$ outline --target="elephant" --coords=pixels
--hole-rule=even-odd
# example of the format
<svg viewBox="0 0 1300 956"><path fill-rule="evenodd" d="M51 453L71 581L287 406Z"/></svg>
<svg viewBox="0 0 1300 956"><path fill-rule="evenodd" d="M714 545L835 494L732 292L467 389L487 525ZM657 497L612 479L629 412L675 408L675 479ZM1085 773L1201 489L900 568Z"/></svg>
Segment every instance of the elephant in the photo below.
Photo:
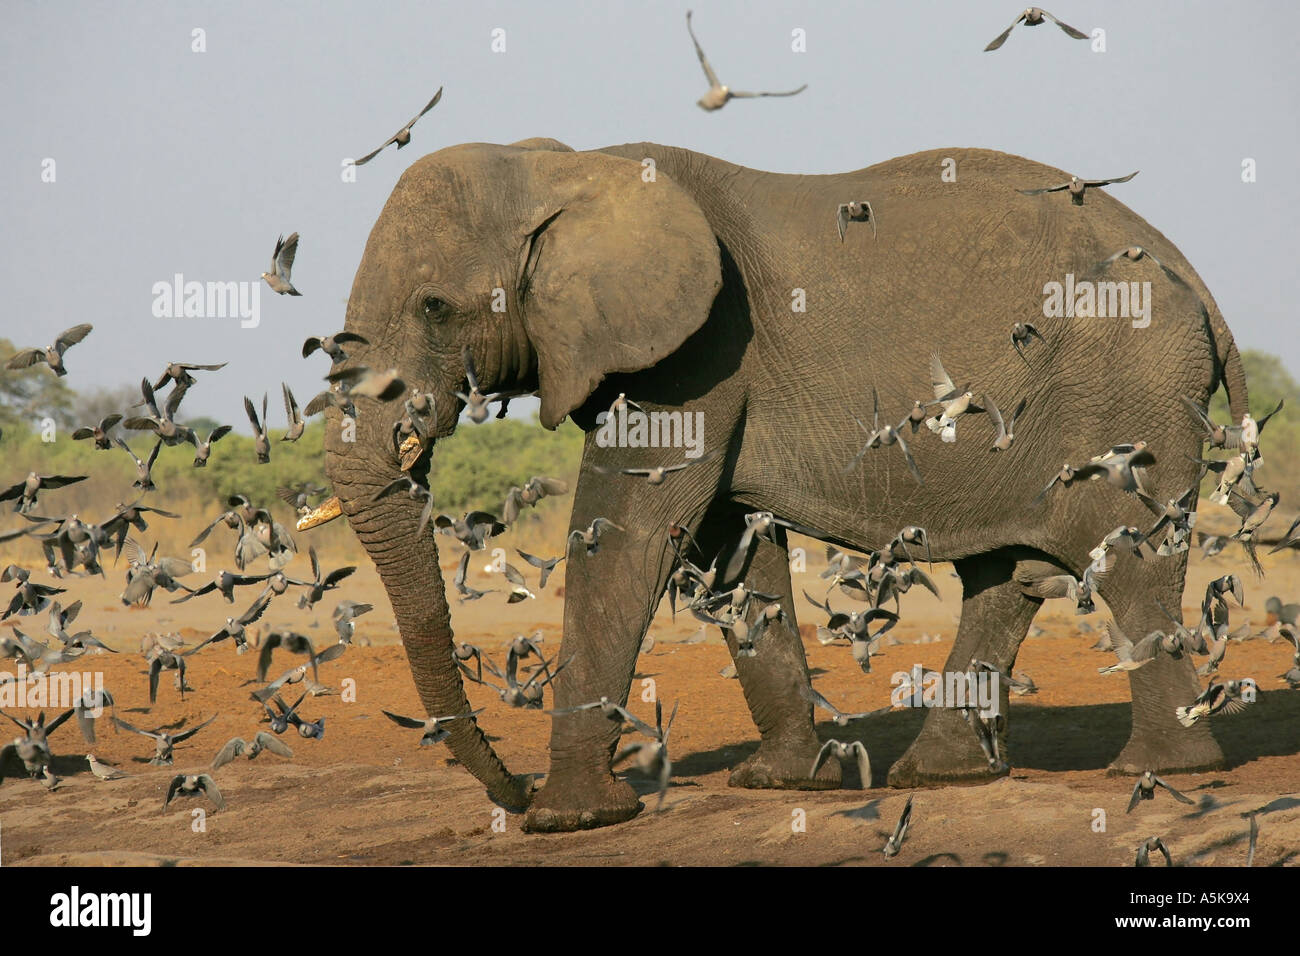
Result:
<svg viewBox="0 0 1300 956"><path fill-rule="evenodd" d="M435 396L434 419L409 475L426 484L435 444L458 427L469 350L482 393L536 394L541 425L553 430L568 416L586 435L569 528L586 529L597 516L615 522L595 555L569 547L556 709L606 698L626 704L640 646L677 562L669 527L686 528L704 555L729 554L745 530L744 514L765 510L843 549L879 549L907 525L927 528L934 560L951 561L962 584L960 624L945 671L965 671L973 657L1009 672L1041 600L1030 585L1049 574L1082 574L1091 549L1118 525L1147 525L1153 520L1134 497L1102 481L1038 492L1065 461L1079 464L1117 444L1145 441L1156 459L1146 478L1161 501L1197 484L1201 435L1183 400L1205 403L1222 384L1235 422L1249 411L1244 371L1232 335L1210 293L1172 242L1109 194L1091 189L1080 207L1063 192L1029 197L1017 190L1063 181L1068 173L1015 155L972 147L924 151L839 175L793 175L757 171L685 149L638 142L583 152L542 137L507 145L464 143L426 155L405 169L372 228L347 302L346 331L365 337L343 364L399 369L410 387ZM420 529L421 501L376 494L402 473L392 429L400 408L364 403L351 441L342 440L337 411L327 423L326 468L342 511L375 564L389 595L418 693L430 715L467 713L433 528ZM842 783L836 760L810 773L819 749L792 589L787 530L761 537L737 574L751 590L776 595L786 612L749 655L726 637L761 742L729 778L739 788L831 789ZM597 708L552 717L549 772L542 785L506 769L474 719L448 724L450 751L530 832L569 831L625 822L643 807L633 787L610 770L622 726ZM1130 673L1132 735L1112 764L1114 772L1189 771L1221 767L1224 757L1205 721L1183 729L1173 713L1200 693L1191 661L1165 655ZM890 423L931 394L930 359L937 351L953 379L1010 407L1027 399L1012 448L995 454L989 416L965 415L951 444L923 429L909 438L921 481L894 448L873 449L847 470L864 437L854 419L871 421L873 392ZM655 486L604 472L680 462L680 449L614 447L596 440L604 412L622 395L643 409L700 413L709 456ZM886 780L899 788L988 781L997 775L959 711L935 707ZM1132 636L1168 625L1157 603L1179 608L1187 554L1142 560L1124 553L1097 585L1119 627ZM1045 315L1048 283L1084 276L1111 253L1136 244L1157 256L1117 261L1109 277L1151 283L1150 321ZM868 201L879 232L851 223L840 239L836 211L846 201ZM1009 332L1027 320L1042 333L1021 355Z"/></svg>

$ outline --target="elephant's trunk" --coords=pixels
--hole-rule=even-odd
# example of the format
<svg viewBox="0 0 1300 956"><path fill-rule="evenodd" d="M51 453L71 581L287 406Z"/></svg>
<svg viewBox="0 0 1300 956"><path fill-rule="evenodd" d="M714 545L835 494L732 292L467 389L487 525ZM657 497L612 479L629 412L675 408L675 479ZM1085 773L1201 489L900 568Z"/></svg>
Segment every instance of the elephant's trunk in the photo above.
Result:
<svg viewBox="0 0 1300 956"><path fill-rule="evenodd" d="M389 595L419 696L429 716L446 716L466 713L470 710L460 673L452 657L453 633L432 523L418 534L421 505L401 492L374 501L375 494L392 480L397 464L391 449L344 445L333 433L327 441L326 467L342 510L375 564ZM526 778L512 776L473 718L448 722L448 746L457 760L485 785L491 800L511 811L523 811L529 804L531 789ZM383 461L393 464L390 472L380 475Z"/></svg>

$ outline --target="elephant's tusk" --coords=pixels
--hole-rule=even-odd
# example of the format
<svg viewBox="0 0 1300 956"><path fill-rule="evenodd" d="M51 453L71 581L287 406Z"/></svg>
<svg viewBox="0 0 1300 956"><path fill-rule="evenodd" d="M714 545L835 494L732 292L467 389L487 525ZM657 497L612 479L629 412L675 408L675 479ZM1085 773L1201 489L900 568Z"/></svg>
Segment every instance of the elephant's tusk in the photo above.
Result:
<svg viewBox="0 0 1300 956"><path fill-rule="evenodd" d="M409 435L402 443L400 447L400 467L403 472L409 471L416 463L424 451L424 447L417 435Z"/></svg>
<svg viewBox="0 0 1300 956"><path fill-rule="evenodd" d="M339 517L342 513L341 504L338 496L334 496L298 519L295 526L298 531L304 531L329 522Z"/></svg>

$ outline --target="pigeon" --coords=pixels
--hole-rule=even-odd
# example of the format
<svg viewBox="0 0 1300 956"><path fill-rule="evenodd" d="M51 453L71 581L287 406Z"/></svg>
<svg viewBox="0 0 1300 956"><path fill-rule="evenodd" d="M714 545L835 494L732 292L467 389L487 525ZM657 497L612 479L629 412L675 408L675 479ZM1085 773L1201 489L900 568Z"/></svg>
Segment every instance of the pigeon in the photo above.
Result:
<svg viewBox="0 0 1300 956"><path fill-rule="evenodd" d="M580 529L576 528L570 531L567 541L570 546L575 539L584 546L587 556L593 556L599 552L601 538L612 528L619 531L626 530L609 519L602 517L595 517L586 529Z"/></svg>
<svg viewBox="0 0 1300 956"><path fill-rule="evenodd" d="M179 733L173 734L166 733L160 730L150 731L141 730L115 716L112 719L113 723L122 729L153 739L155 743L156 753L148 762L158 766L169 766L173 764L174 746L192 737L214 721L218 715L215 714L206 721L194 727Z"/></svg>
<svg viewBox="0 0 1300 956"><path fill-rule="evenodd" d="M925 484L900 429L911 419L905 419L896 426L888 423L880 425L879 400L877 391L873 385L873 425L870 430L854 415L854 420L867 437L862 447L844 469L845 474L852 470L869 450L897 444L903 455L908 468L919 484Z"/></svg>
<svg viewBox="0 0 1300 956"><path fill-rule="evenodd" d="M341 346L354 343L364 345L369 345L369 340L360 335L344 331L321 337L310 337L305 340L302 349L302 357L306 358L319 349L330 357L333 363L337 364L347 359L347 354Z"/></svg>
<svg viewBox="0 0 1300 956"><path fill-rule="evenodd" d="M1021 399L1009 420L1005 421L995 402L987 394L984 398L984 403L997 431L994 442L990 448L991 452L1007 451L1015 440L1015 426L1026 405L1026 399Z"/></svg>
<svg viewBox="0 0 1300 956"><path fill-rule="evenodd" d="M282 382L282 387L287 423L287 431L281 436L280 441L285 442L295 442L301 438L305 430L306 426L297 402L291 390L287 384Z"/></svg>
<svg viewBox="0 0 1300 956"><path fill-rule="evenodd" d="M261 276L272 290L281 295L301 296L301 293L291 284L291 272L298 246L299 237L298 232L293 232L286 241L282 235L278 238L273 255L271 272L262 272Z"/></svg>
<svg viewBox="0 0 1300 956"><path fill-rule="evenodd" d="M52 345L45 348L31 348L18 351L6 363L6 368L12 370L24 369L40 363L46 363L59 377L66 376L67 372L63 360L63 355L71 346L81 342L94 328L89 323L77 325L61 332Z"/></svg>
<svg viewBox="0 0 1300 956"><path fill-rule="evenodd" d="M86 757L90 770L95 777L104 781L109 781L127 778L129 775L119 769L103 763L96 758L93 753L87 753Z"/></svg>
<svg viewBox="0 0 1300 956"><path fill-rule="evenodd" d="M1211 683L1196 699L1192 705L1175 708L1175 716L1184 727L1191 727L1201 718L1214 716L1222 713L1231 715L1243 711L1247 703L1242 696L1244 681L1232 680L1223 683Z"/></svg>
<svg viewBox="0 0 1300 956"><path fill-rule="evenodd" d="M733 98L747 98L776 96L783 97L795 95L806 89L807 83L794 90L782 92L751 92L735 91L720 83L708 61L694 34L691 22L692 12L688 10L686 15L688 30L690 34L701 66L710 85L710 89L696 103L706 112L718 110Z"/></svg>
<svg viewBox="0 0 1300 956"><path fill-rule="evenodd" d="M345 600L339 602L333 610L332 615L340 645L345 645L351 642L355 629L354 619L372 610L374 605Z"/></svg>
<svg viewBox="0 0 1300 956"><path fill-rule="evenodd" d="M193 441L191 430L178 424L174 419L180 403L188 390L184 387L177 387L170 392L160 409L150 382L146 378L141 381L143 400L141 404L146 407L148 414L143 416L134 416L125 420L122 425L125 429L139 431L151 431L170 447L189 441Z"/></svg>
<svg viewBox="0 0 1300 956"><path fill-rule="evenodd" d="M200 795L206 796L219 810L225 809L225 803L220 791L211 776L205 773L196 775L176 775L170 783L164 803L164 810L169 806L171 801L178 797L196 797Z"/></svg>
<svg viewBox="0 0 1300 956"><path fill-rule="evenodd" d="M147 460L140 459L125 442L115 436L113 441L130 456L135 464L137 476L132 485L144 492L155 491L156 487L152 479L151 472L153 466L157 459L160 449L164 443L161 438L156 442Z"/></svg>
<svg viewBox="0 0 1300 956"><path fill-rule="evenodd" d="M1025 190L1021 189L1016 190L1025 195L1037 195L1065 190L1069 191L1072 204L1082 207L1087 189L1122 183L1126 182L1134 178L1140 171L1135 171L1125 176L1094 180L1082 179L1072 175L1068 181L1061 184L1048 187Z"/></svg>
<svg viewBox="0 0 1300 956"><path fill-rule="evenodd" d="M412 128L416 122L439 102L443 91L441 86L431 99L420 112L407 123L395 134L387 140L378 148L355 161L353 165L358 166L366 164L389 145L396 143L399 150L410 142Z"/></svg>
<svg viewBox="0 0 1300 956"><path fill-rule="evenodd" d="M1213 557L1219 554L1227 547L1232 539L1226 535L1213 535L1202 532L1197 532L1197 544L1202 550L1203 557Z"/></svg>
<svg viewBox="0 0 1300 956"><path fill-rule="evenodd" d="M834 739L827 741L820 749L809 774L810 778L815 778L817 773L827 760L833 756L843 762L853 759L858 767L862 789L870 789L872 780L870 760L866 748L861 741L842 742Z"/></svg>
<svg viewBox="0 0 1300 956"><path fill-rule="evenodd" d="M65 593L66 589L40 584L30 580L30 572L16 565L10 564L0 574L0 583L14 581L16 590L0 620L4 619L15 613L24 616L42 611L49 605L49 598L58 594Z"/></svg>
<svg viewBox="0 0 1300 956"><path fill-rule="evenodd" d="M1160 650L1166 649L1170 639L1163 632L1153 631L1135 644L1122 632L1114 621L1108 621L1105 626L1110 636L1114 650L1118 658L1118 663L1097 669L1099 674L1106 674L1135 670L1154 660Z"/></svg>
<svg viewBox="0 0 1300 956"><path fill-rule="evenodd" d="M1028 360L1025 355L1025 349L1032 344L1034 337L1045 344L1046 340L1032 323L1018 322L1013 325L1011 332L1011 339L1013 346L1022 359L1028 364Z"/></svg>
<svg viewBox="0 0 1300 956"><path fill-rule="evenodd" d="M1167 867L1172 865L1171 856L1166 846L1159 837L1151 836L1139 846L1136 853L1135 867L1146 867L1150 865L1150 852L1160 852L1165 858Z"/></svg>
<svg viewBox="0 0 1300 956"><path fill-rule="evenodd" d="M1070 37L1076 39L1087 39L1088 35L1061 21L1043 9L1031 7L1024 10L1012 23L1008 28L985 47L985 52L994 51L1001 47L1015 27L1023 23L1027 27L1039 26L1047 20L1055 24Z"/></svg>
<svg viewBox="0 0 1300 956"><path fill-rule="evenodd" d="M347 566L335 569L323 577L315 549L312 545L309 549L309 554L313 575L313 581L307 582L306 589L300 597L298 607L302 609L311 609L315 604L323 599L326 591L336 589L341 582L356 571L356 566Z"/></svg>
<svg viewBox="0 0 1300 956"><path fill-rule="evenodd" d="M260 421L252 401L244 396L244 407L255 436L255 443L254 447L256 458L258 464L267 464L270 460L270 439L263 422L267 422L267 397L264 392L262 407L262 415Z"/></svg>
<svg viewBox="0 0 1300 956"><path fill-rule="evenodd" d="M13 510L18 513L28 514L34 509L40 491L59 488L85 480L89 476L41 475L31 471L25 479L0 492L0 502L11 500L16 501Z"/></svg>
<svg viewBox="0 0 1300 956"><path fill-rule="evenodd" d="M407 474L403 474L373 496L372 501L377 501L399 491L405 491L410 500L418 502L423 501L423 505L419 523L417 529L417 535L423 535L432 515L433 497L431 490L417 482ZM495 516L487 515L495 523Z"/></svg>
<svg viewBox="0 0 1300 956"><path fill-rule="evenodd" d="M693 465L699 464L716 457L720 450L715 450L696 459L689 459L677 464L647 468L633 468L613 469L600 466L592 466L593 470L602 474L620 474L647 478L648 483L652 485L659 485L663 483L667 475L681 471Z"/></svg>
<svg viewBox="0 0 1300 956"><path fill-rule="evenodd" d="M1133 789L1126 813L1130 813L1141 800L1150 800L1154 799L1157 787L1162 787L1168 791L1172 797L1181 803L1192 805L1195 801L1171 787L1151 770L1147 770L1138 779Z"/></svg>
<svg viewBox="0 0 1300 956"><path fill-rule="evenodd" d="M195 371L216 371L225 367L229 363L211 364L201 364L169 362L164 371L153 385L154 390L162 389L169 380L173 383L173 388L184 389L196 384L196 379L188 373Z"/></svg>
<svg viewBox="0 0 1300 956"><path fill-rule="evenodd" d="M612 765L616 765L631 757L639 769L652 776L657 775L659 783L658 799L655 812L661 810L668 787L672 766L668 753L668 739L677 711L676 701L666 725L662 722L662 701L655 700L656 724L653 728L624 710L623 714L636 730L650 739L646 741L637 741L624 748L615 756Z"/></svg>
<svg viewBox="0 0 1300 956"><path fill-rule="evenodd" d="M544 589L547 581L557 565L566 559L564 555L558 556L554 558L544 559L516 549L520 557L524 559L527 563L540 570L539 589Z"/></svg>
<svg viewBox="0 0 1300 956"><path fill-rule="evenodd" d="M278 755L290 758L294 755L289 747L274 736L260 731L250 743L239 737L232 738L219 751L212 762L211 769L215 770L231 762L237 757L242 755L251 760L256 758L264 749Z"/></svg>
<svg viewBox="0 0 1300 956"><path fill-rule="evenodd" d="M193 467L206 467L210 457L212 445L225 436L233 429L231 425L220 425L210 432L207 439L200 441L196 433L190 429L191 441L195 448Z"/></svg>
<svg viewBox="0 0 1300 956"><path fill-rule="evenodd" d="M1136 245L1119 250L1097 264L1093 271L1093 275L1098 275L1106 270L1121 258L1134 262L1144 259L1149 259L1174 283L1185 288L1190 288L1186 282L1173 270L1167 266L1153 254L1142 246ZM1190 400L1184 397L1184 401L1190 404Z"/></svg>
<svg viewBox="0 0 1300 956"><path fill-rule="evenodd" d="M462 554L454 580L454 585L458 593L462 595L458 602L462 603L479 599L488 593L492 593L497 589L477 590L467 584L468 566L471 552L467 550Z"/></svg>
<svg viewBox="0 0 1300 956"><path fill-rule="evenodd" d="M310 657L307 662L290 669L261 689L251 692L250 698L262 704L275 697L279 690L286 685L300 683L305 680L309 670L315 676L320 664L332 661L341 656L346 649L346 644L339 642Z"/></svg>
<svg viewBox="0 0 1300 956"><path fill-rule="evenodd" d="M914 795L909 795L908 799L893 832L883 848L883 853L886 858L891 858L898 854L910 828L910 822Z"/></svg>
<svg viewBox="0 0 1300 956"><path fill-rule="evenodd" d="M383 714L400 727L423 730L419 746L430 746L438 744L448 738L451 732L445 725L449 722L460 719L471 719L483 712L484 707L466 713L443 717L431 717L423 720L399 715L381 709Z"/></svg>
<svg viewBox="0 0 1300 956"><path fill-rule="evenodd" d="M845 232L849 222L870 222L873 232L873 238L876 238L876 218L869 202L865 201L852 201L838 204L836 220L840 242L844 241Z"/></svg>
<svg viewBox="0 0 1300 956"><path fill-rule="evenodd" d="M252 605L237 617L227 617L225 626L197 646L191 654L211 644L220 642L228 638L233 639L238 653L242 654L249 649L246 627L259 619L270 604L271 596L263 595L254 601Z"/></svg>
<svg viewBox="0 0 1300 956"><path fill-rule="evenodd" d="M853 721L882 715L891 711L892 707L888 706L867 712L847 713L841 711L814 688L805 685L800 688L801 695L815 705L829 712L835 725L844 727Z"/></svg>
<svg viewBox="0 0 1300 956"><path fill-rule="evenodd" d="M108 450L112 447L111 431L124 417L120 414L111 414L101 419L97 425L76 429L71 436L73 440L83 440L93 437L95 449Z"/></svg>
<svg viewBox="0 0 1300 956"><path fill-rule="evenodd" d="M945 443L956 442L956 423L963 414L981 412L985 410L973 401L973 394L968 388L958 389L954 384L942 364L939 356L936 352L931 358L930 374L936 402L942 405L941 414L926 419L925 424L930 431L938 434Z"/></svg>

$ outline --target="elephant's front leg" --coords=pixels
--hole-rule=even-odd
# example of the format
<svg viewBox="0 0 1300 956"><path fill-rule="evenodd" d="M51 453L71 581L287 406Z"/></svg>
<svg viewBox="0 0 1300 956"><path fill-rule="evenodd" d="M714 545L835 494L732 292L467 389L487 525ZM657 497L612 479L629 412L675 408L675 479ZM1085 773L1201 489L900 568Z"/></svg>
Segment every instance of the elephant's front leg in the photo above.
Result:
<svg viewBox="0 0 1300 956"><path fill-rule="evenodd" d="M656 496L647 500L643 492L635 507L600 494L590 476L582 476L576 495L572 527L581 528L600 515L622 527L608 529L601 537L597 554L590 554L579 540L569 542L565 584L564 636L557 660L565 666L554 682L555 707L563 710L602 699L626 706L640 645L671 571L671 555L667 530L677 497ZM642 806L633 787L613 775L611 767L623 723L596 708L554 716L550 747L550 770L527 815L524 829L536 832L569 831L611 825L634 817Z"/></svg>
<svg viewBox="0 0 1300 956"><path fill-rule="evenodd" d="M734 787L788 789L831 789L840 785L841 769L837 761L827 761L814 779L810 773L821 745L814 728L812 706L802 691L810 686L805 651L798 632L785 535L781 529L778 544L760 538L744 579L749 590L777 596L788 622L772 621L755 645L755 656L738 656L736 639L728 630L727 640L747 703L762 740L757 752L734 770L728 783ZM753 599L748 619L753 622L767 602Z"/></svg>

